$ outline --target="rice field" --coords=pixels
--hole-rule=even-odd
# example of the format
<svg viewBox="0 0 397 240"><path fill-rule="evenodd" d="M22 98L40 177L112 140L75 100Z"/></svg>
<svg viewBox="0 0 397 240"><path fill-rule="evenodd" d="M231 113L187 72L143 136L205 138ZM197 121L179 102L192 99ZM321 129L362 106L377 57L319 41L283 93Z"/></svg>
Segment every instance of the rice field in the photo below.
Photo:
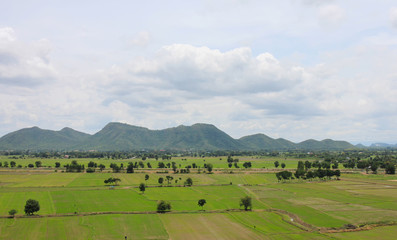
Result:
<svg viewBox="0 0 397 240"><path fill-rule="evenodd" d="M397 185L396 176L353 174L343 174L340 180L304 182L296 180L278 183L274 173L265 173L253 171L239 171L231 173L219 171L214 174L201 173L177 174L152 171L131 174L103 172L91 173L69 173L58 171L34 171L24 168L19 171L0 169L0 239L101 239L150 239L375 239L394 239L397 229ZM25 201L30 198L38 200L40 204L40 211L35 215L40 217L23 217ZM160 214L155 212L158 200L165 200L171 203L172 209L170 213ZM342 229L349 224L358 227L366 227L371 229L366 231L330 233L332 229ZM240 199L248 194L252 199L253 211L241 211ZM119 186L111 187L104 184L104 180L110 177L121 178ZM193 181L193 186L184 188L183 184L189 176ZM7 218L10 209L17 209L16 218ZM143 194L137 187L142 182L148 186ZM206 199L206 203L201 209L196 202L200 199ZM173 179L168 183L165 177L170 175ZM158 184L159 177L164 178L164 183ZM149 179L145 180L145 174L149 174ZM215 159L205 161L226 161ZM383 226L373 227L377 224Z"/></svg>

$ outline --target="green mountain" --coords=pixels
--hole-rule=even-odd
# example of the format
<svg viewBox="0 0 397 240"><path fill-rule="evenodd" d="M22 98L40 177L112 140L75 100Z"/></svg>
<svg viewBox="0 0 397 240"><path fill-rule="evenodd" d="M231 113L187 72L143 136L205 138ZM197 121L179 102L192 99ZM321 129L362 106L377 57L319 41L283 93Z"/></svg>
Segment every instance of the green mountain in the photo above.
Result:
<svg viewBox="0 0 397 240"><path fill-rule="evenodd" d="M233 150L237 150L243 147L238 141L232 138L212 125L206 124L195 124L191 126L179 126L174 128L170 128L162 130L150 130L146 128L138 127L120 123L109 123L100 131L92 136L90 140L87 144L83 145L84 149L108 151L115 150L140 150L138 149L157 150L165 149L172 150L187 150L191 149L198 150L216 150L220 149Z"/></svg>
<svg viewBox="0 0 397 240"><path fill-rule="evenodd" d="M304 141L297 144L296 145L298 149L311 150L337 150L355 148L355 146L345 141L335 141L330 139L326 139L321 141L311 139Z"/></svg>
<svg viewBox="0 0 397 240"><path fill-rule="evenodd" d="M335 141L328 139L321 141L309 140L296 144L285 139L274 139L262 134L257 134L240 138L241 139L234 139L213 125L207 124L195 124L191 126L182 126L160 130L151 130L147 128L134 126L116 122L107 124L102 130L93 135L82 133L69 128L65 128L59 131L44 130L37 127L22 129L18 131L10 133L0 138L0 150L86 150L109 151L148 150L255 150L283 150L294 149L317 150L338 150L350 148L355 148L350 143L342 141Z"/></svg>
<svg viewBox="0 0 397 240"><path fill-rule="evenodd" d="M278 139L274 139L267 136L263 134L256 134L254 135L246 136L239 139L239 142L243 145L250 149L255 150L259 149L274 150L281 150L292 149L296 148L295 144L294 143L284 139L280 138Z"/></svg>
<svg viewBox="0 0 397 240"><path fill-rule="evenodd" d="M8 134L0 138L0 149L3 150L63 150L69 149L79 143L86 141L91 136L88 134L82 133L74 130L70 128L65 128L59 131L45 130L41 129L37 127L32 127L19 130Z"/></svg>

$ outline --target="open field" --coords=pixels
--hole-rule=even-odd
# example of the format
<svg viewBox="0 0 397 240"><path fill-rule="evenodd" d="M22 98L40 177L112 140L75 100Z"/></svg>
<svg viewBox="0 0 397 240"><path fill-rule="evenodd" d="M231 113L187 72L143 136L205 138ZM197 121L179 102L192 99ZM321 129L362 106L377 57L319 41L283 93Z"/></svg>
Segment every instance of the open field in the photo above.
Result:
<svg viewBox="0 0 397 240"><path fill-rule="evenodd" d="M230 174L218 170L215 174L197 173L184 174L156 173L158 169L134 174L104 172L100 173L70 173L27 169L13 170L2 168L0 172L0 216L0 239L19 239L29 237L29 239L122 239L126 236L130 239L373 239L381 233L381 239L393 239L397 232L397 187L396 176L356 174L343 174L340 180L304 182L296 180L278 183L274 173L262 173L254 169L246 171L240 170ZM25 201L30 198L39 200L41 208L37 214L42 217L23 217ZM165 200L171 203L172 209L171 213L159 214L155 212L158 200ZM252 197L253 211L240 210L239 199L247 195ZM121 179L120 185L111 189L102 182L109 177L116 177ZM341 232L348 223L369 230L353 232ZM166 179L160 186L158 177L172 176L173 180L168 184ZM17 209L17 218L5 218L11 209ZM189 176L193 181L193 187L184 187L183 183ZM202 210L196 203L201 197L207 201ZM142 194L137 187L141 183L147 183L146 191ZM145 182L145 174L149 174L149 179ZM374 227L376 224L391 225ZM220 161L218 158L210 161Z"/></svg>

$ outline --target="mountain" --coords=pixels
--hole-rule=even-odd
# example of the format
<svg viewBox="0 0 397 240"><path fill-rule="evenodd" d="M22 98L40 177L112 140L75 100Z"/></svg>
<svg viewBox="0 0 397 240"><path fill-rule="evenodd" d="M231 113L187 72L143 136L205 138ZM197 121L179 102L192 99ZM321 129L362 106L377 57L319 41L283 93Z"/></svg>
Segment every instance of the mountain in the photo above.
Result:
<svg viewBox="0 0 397 240"><path fill-rule="evenodd" d="M330 139L326 139L321 141L318 141L311 139L304 141L297 144L296 145L298 149L313 150L335 150L346 149L355 148L355 146L345 141L335 141Z"/></svg>
<svg viewBox="0 0 397 240"><path fill-rule="evenodd" d="M209 124L195 124L189 127L187 126L179 126L174 128L170 128L162 130L150 130L146 128L133 126L127 124L117 123L109 123L100 131L93 135L88 144L82 146L86 149L92 149L105 151L118 150L129 150L133 149L137 150L142 149L159 150L163 149L184 150L188 149L201 150L216 150L220 149L233 150L237 150L244 147L234 139L214 126Z"/></svg>
<svg viewBox="0 0 397 240"><path fill-rule="evenodd" d="M36 127L26 128L8 134L0 138L0 149L5 150L55 150L55 149L59 150L68 149L73 146L88 139L90 135L76 131L70 128L65 128L59 131L45 130Z"/></svg>
<svg viewBox="0 0 397 240"><path fill-rule="evenodd" d="M295 144L294 143L284 139L280 138L278 139L274 139L267 136L263 134L256 134L252 135L243 137L238 140L241 144L245 146L249 149L255 150L259 149L276 150L292 149L296 148Z"/></svg>
<svg viewBox="0 0 397 240"><path fill-rule="evenodd" d="M374 143L369 146L371 148L396 148L397 146L397 144L380 143L379 143Z"/></svg>
<svg viewBox="0 0 397 240"><path fill-rule="evenodd" d="M328 139L322 141L308 140L297 144L282 138L274 139L263 134L257 134L244 137L238 139L234 139L213 125L200 123L189 126L181 126L159 130L151 130L147 128L120 123L113 122L108 124L101 130L93 135L86 134L69 128L64 128L60 131L44 130L37 127L22 129L8 134L0 138L0 150L86 150L109 151L150 150L245 150L286 150L290 149L319 150L340 150L355 147L349 143L344 141L336 141Z"/></svg>

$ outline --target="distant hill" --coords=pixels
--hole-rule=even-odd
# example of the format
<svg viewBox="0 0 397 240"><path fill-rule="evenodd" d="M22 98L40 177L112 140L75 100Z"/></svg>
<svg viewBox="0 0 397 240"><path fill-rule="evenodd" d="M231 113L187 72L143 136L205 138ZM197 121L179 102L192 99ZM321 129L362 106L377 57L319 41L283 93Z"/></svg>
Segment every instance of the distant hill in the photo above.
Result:
<svg viewBox="0 0 397 240"><path fill-rule="evenodd" d="M37 127L33 127L31 128L25 128L8 134L0 138L0 149L3 150L66 150L78 144L87 140L91 136L88 134L76 131L70 128L64 128L60 131L44 130Z"/></svg>
<svg viewBox="0 0 397 240"><path fill-rule="evenodd" d="M279 150L292 149L296 148L296 144L287 140L281 138L277 139L274 139L267 136L263 134L256 134L254 135L246 136L239 139L238 141L244 146L250 149L255 150L260 149L275 150Z"/></svg>
<svg viewBox="0 0 397 240"><path fill-rule="evenodd" d="M308 139L310 140L307 140L297 144L297 148L299 149L314 150L335 150L346 149L355 148L355 146L345 141L335 141L330 139L326 139L321 141L317 141L312 139Z"/></svg>
<svg viewBox="0 0 397 240"><path fill-rule="evenodd" d="M370 145L370 148L397 148L397 144L380 143L379 143L374 143Z"/></svg>
<svg viewBox="0 0 397 240"><path fill-rule="evenodd" d="M297 144L282 138L274 139L263 134L257 134L244 137L238 139L234 139L224 132L210 124L195 124L191 126L182 126L160 130L151 130L147 128L134 126L121 123L114 122L108 124L101 130L93 135L86 134L69 128L64 128L60 131L44 130L37 127L22 129L8 134L0 138L0 150L86 150L109 151L148 150L255 150L286 150L290 149L319 150L339 150L355 147L349 143L344 141L336 141L328 139L322 141L308 140Z"/></svg>

